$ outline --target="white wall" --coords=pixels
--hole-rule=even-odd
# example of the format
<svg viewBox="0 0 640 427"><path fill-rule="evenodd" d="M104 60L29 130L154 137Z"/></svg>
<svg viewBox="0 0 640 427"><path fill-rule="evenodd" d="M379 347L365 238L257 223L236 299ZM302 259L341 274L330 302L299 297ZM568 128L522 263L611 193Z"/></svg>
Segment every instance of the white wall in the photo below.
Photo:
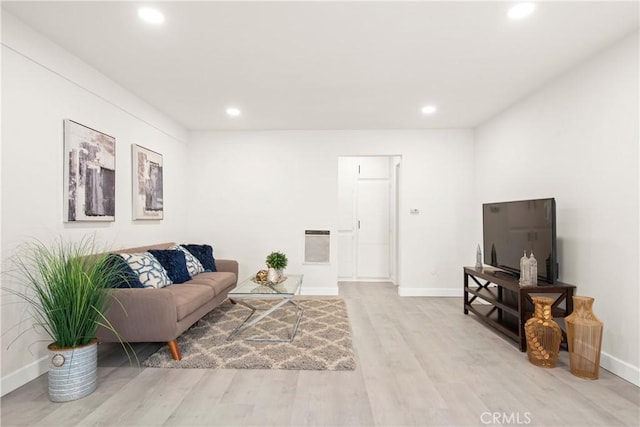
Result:
<svg viewBox="0 0 640 427"><path fill-rule="evenodd" d="M557 204L557 230L561 281L577 285L577 295L595 297L594 311L604 323L602 365L635 383L639 383L639 291L638 282L639 260L639 102L638 32L562 76L483 125L476 130L476 177L477 207L483 202L555 196ZM481 220L478 216L476 223L481 231Z"/></svg>
<svg viewBox="0 0 640 427"><path fill-rule="evenodd" d="M31 30L9 14L2 13L2 211L1 221L2 241L2 286L13 286L6 273L9 264L7 260L15 251L16 246L33 237L46 241L61 236L66 239L77 239L86 234L95 233L100 241L114 248L182 239L187 200L182 184L186 171L186 131L66 52ZM116 138L116 221L109 223L63 223L63 119L72 119ZM2 394L7 392L47 370L45 343L36 341L45 337L30 332L19 338L7 350L7 345L14 339L20 329L8 330L20 321L24 307L7 304L7 298L3 298L2 313ZM164 173L165 219L161 221L132 222L131 146L135 143L164 154Z"/></svg>
<svg viewBox="0 0 640 427"><path fill-rule="evenodd" d="M249 276L264 267L264 258L272 250L284 251L290 258L288 271L305 273L303 293L336 294L337 288L338 156L402 155L400 186L400 295L461 295L461 265L472 263L477 241L475 237L473 186L473 132L466 130L364 131L195 132L190 135L189 182L191 190L188 217L190 239L213 243L218 257L234 257L240 261L240 277ZM303 233L306 228L332 230L331 264L326 266L302 265ZM421 209L420 215L409 215L409 208Z"/></svg>

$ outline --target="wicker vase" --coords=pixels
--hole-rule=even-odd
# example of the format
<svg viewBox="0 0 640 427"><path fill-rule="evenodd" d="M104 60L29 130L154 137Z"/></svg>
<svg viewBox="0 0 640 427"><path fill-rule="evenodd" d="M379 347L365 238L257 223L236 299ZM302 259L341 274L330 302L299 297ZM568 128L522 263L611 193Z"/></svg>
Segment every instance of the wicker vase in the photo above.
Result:
<svg viewBox="0 0 640 427"><path fill-rule="evenodd" d="M538 366L549 368L555 367L557 363L560 344L562 337L562 331L558 324L553 320L551 307L553 299L545 297L532 297L535 307L533 317L526 322L524 327L526 337L528 358L531 363Z"/></svg>
<svg viewBox="0 0 640 427"><path fill-rule="evenodd" d="M589 297L573 296L574 309L572 313L565 318L569 352L570 369L571 373L579 377L591 379L597 379L599 375L600 356L603 330L603 324L594 314L592 310L594 298Z"/></svg>

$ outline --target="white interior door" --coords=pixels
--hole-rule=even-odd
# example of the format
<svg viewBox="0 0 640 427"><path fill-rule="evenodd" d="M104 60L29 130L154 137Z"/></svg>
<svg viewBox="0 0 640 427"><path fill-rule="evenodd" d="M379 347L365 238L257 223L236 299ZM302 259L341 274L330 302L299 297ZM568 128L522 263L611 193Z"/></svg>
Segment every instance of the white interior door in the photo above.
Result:
<svg viewBox="0 0 640 427"><path fill-rule="evenodd" d="M358 219L357 234L357 278L390 278L390 222L389 213L390 209L389 200L390 189L388 179L382 180L359 180L357 184L357 215Z"/></svg>
<svg viewBox="0 0 640 427"><path fill-rule="evenodd" d="M398 242L397 237L398 222L397 211L398 207L397 198L398 179L396 166L400 163L400 157L378 156L369 156L357 157L346 156L338 158L338 279L343 280L392 280L397 283L399 274L397 267Z"/></svg>
<svg viewBox="0 0 640 427"><path fill-rule="evenodd" d="M338 219L338 277L342 279L354 279L356 276L356 266L355 262L356 252L355 244L356 236L356 199L358 167L357 158L351 157L340 157L339 162L338 199L339 212Z"/></svg>

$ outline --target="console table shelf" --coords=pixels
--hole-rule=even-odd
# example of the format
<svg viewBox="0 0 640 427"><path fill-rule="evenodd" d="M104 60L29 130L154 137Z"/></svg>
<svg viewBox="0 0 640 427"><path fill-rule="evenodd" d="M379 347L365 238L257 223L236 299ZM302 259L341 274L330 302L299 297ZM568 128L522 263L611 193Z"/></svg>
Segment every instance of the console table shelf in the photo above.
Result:
<svg viewBox="0 0 640 427"><path fill-rule="evenodd" d="M473 313L477 319L501 333L518 345L521 351L526 351L526 341L524 331L524 324L533 315L534 305L530 296L540 294L554 298L552 306L552 313L554 318L560 317L564 318L573 311L573 302L572 297L576 287L565 283L545 284L534 286L520 287L518 279L497 268L487 267L482 268L464 267L464 314Z"/></svg>

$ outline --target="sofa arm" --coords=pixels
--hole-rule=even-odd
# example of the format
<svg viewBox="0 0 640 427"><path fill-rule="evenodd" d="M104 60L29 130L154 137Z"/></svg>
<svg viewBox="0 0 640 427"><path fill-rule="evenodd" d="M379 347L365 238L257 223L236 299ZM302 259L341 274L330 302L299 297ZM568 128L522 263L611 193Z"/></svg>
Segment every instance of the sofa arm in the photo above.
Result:
<svg viewBox="0 0 640 427"><path fill-rule="evenodd" d="M113 289L111 305L106 315L108 321L124 342L164 342L173 340L178 336L177 321L177 310L171 293L161 289ZM111 331L104 327L100 327L97 334L100 342L119 342L118 337Z"/></svg>
<svg viewBox="0 0 640 427"><path fill-rule="evenodd" d="M239 268L237 260L215 259L215 263L217 271L222 272L230 272L235 274L237 280Z"/></svg>

